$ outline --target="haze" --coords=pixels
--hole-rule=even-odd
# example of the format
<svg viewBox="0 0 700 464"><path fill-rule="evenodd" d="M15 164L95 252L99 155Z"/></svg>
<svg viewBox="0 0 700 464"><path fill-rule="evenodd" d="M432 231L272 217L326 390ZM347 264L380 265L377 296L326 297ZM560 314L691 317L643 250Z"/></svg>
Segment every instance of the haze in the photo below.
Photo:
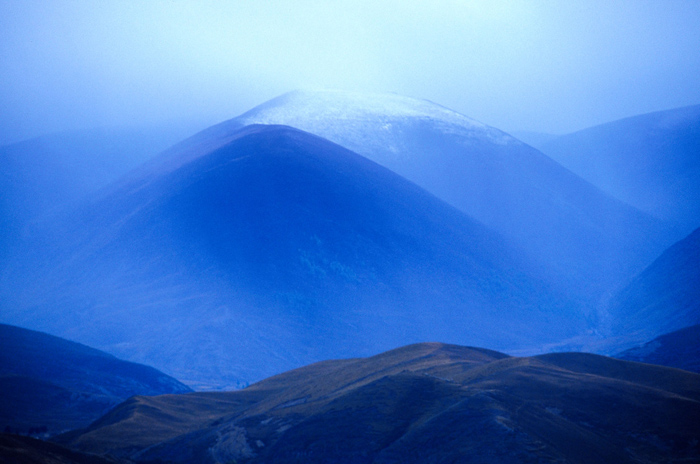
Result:
<svg viewBox="0 0 700 464"><path fill-rule="evenodd" d="M0 145L51 132L106 126L189 124L196 130L237 115L266 100L295 88L323 88L396 93L432 100L508 132L529 131L563 133L636 114L700 103L700 52L700 1L596 1L562 2L528 1L506 2L446 0L421 1L261 1L243 0L226 2L0 1Z"/></svg>

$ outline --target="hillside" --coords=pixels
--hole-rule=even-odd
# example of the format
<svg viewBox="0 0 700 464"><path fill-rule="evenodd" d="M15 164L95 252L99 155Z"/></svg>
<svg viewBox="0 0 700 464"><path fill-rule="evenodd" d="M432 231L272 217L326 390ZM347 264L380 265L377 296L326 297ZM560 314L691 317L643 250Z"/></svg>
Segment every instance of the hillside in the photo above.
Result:
<svg viewBox="0 0 700 464"><path fill-rule="evenodd" d="M23 436L6 434L0 434L0 461L4 464L115 464L116 461L73 451L55 444Z"/></svg>
<svg viewBox="0 0 700 464"><path fill-rule="evenodd" d="M663 334L700 323L700 230L696 229L692 233L669 248L626 286L614 294L607 306L607 314L604 327L608 334L619 336L631 336L640 341L647 341Z"/></svg>
<svg viewBox="0 0 700 464"><path fill-rule="evenodd" d="M607 195L540 152L505 133L434 103L393 94L368 94L333 91L298 91L286 94L265 103L224 124L284 124L315 134L345 147L386 167L420 186L521 246L531 257L547 264L550 274L561 281L566 291L594 305L601 294L638 272L675 239L659 221Z"/></svg>
<svg viewBox="0 0 700 464"><path fill-rule="evenodd" d="M117 404L134 395L155 395L169 393L184 393L192 390L176 380L150 367L123 361L105 353L80 344L42 333L0 323L0 420L0 430L27 433L32 430L37 434L52 434L87 425Z"/></svg>
<svg viewBox="0 0 700 464"><path fill-rule="evenodd" d="M542 144L542 150L564 166L617 198L659 218L672 221L678 225L680 236L687 234L700 225L700 156L700 105L686 107L636 116L612 122L559 137Z"/></svg>
<svg viewBox="0 0 700 464"><path fill-rule="evenodd" d="M0 147L0 259L5 260L14 248L23 246L19 240L25 237L35 224L75 203L121 177L130 170L138 166L187 134L184 129L175 127L134 129L99 129L52 134Z"/></svg>
<svg viewBox="0 0 700 464"><path fill-rule="evenodd" d="M132 398L84 430L60 437L61 442L85 451L128 458L138 462L186 463L256 462L454 462L509 463L536 462L629 463L691 462L700 458L698 427L700 376L683 371L579 353L563 353L516 359L493 351L433 343L408 346L368 358L321 362L270 378L237 392L192 394L181 397Z"/></svg>
<svg viewBox="0 0 700 464"><path fill-rule="evenodd" d="M693 372L700 373L700 325L694 325L658 337L640 346L618 353L615 357L622 359L679 368Z"/></svg>
<svg viewBox="0 0 700 464"><path fill-rule="evenodd" d="M43 327L135 361L145 362L202 388L237 385L321 359L364 355L423 339L476 343L500 349L534 347L577 334L590 326L583 311L542 278L539 268L498 234L385 168L324 139L284 126L252 126L240 130L225 145L213 150L170 156L147 166L105 192L63 222L65 234L52 238L46 250L37 246L6 281L5 317L26 325L40 320Z"/></svg>

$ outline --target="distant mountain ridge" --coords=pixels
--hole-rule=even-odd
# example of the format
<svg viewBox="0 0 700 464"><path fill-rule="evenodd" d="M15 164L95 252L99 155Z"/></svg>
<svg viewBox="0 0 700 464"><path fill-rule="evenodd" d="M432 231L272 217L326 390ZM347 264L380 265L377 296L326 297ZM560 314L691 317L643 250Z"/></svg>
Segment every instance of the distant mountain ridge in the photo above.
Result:
<svg viewBox="0 0 700 464"><path fill-rule="evenodd" d="M42 250L25 264L27 276L10 276L26 282L41 281L43 285L8 294L6 316L29 324L31 320L47 320L55 333L72 333L76 338L130 359L151 364L186 381L206 379L220 386L258 378L318 359L359 355L426 338L460 341L472 340L488 346L523 347L568 337L587 329L590 324L581 308L540 277L538 268L497 234L385 168L324 139L284 126L249 126L239 131L226 145L194 156L186 151L184 161L169 157L137 172L67 220L64 228L72 233L50 243L66 243L48 261ZM45 316L61 312L60 320ZM36 259L41 265L26 265Z"/></svg>
<svg viewBox="0 0 700 464"><path fill-rule="evenodd" d="M83 451L126 458L136 462L199 463L326 462L390 463L449 462L511 463L534 462L622 463L691 462L700 458L700 433L696 424L700 409L700 375L669 368L627 362L584 353L560 353L517 359L490 350L423 342L367 358L326 361L277 375L239 391L223 393L198 393L182 396L134 397L85 429L59 437L60 442Z"/></svg>
<svg viewBox="0 0 700 464"><path fill-rule="evenodd" d="M540 152L505 133L431 102L392 94L369 94L335 91L296 91L277 97L224 124L284 124L318 135L360 154L396 172L517 243L534 258L549 264L551 274L566 282L567 290L594 304L601 293L642 269L671 241L665 226L651 217L605 194Z"/></svg>
<svg viewBox="0 0 700 464"><path fill-rule="evenodd" d="M43 333L4 324L0 324L0 431L7 429L25 434L31 429L47 433L55 433L87 425L115 405L134 395L152 395L190 392L189 387L151 367L123 361L99 350Z"/></svg>
<svg viewBox="0 0 700 464"><path fill-rule="evenodd" d="M173 127L151 127L147 128L107 128L51 134L0 147L0 261L5 260L14 247L21 246L18 242L29 233L36 224L72 205L124 175L131 170L169 146L186 134L185 128Z"/></svg>
<svg viewBox="0 0 700 464"><path fill-rule="evenodd" d="M590 182L616 197L648 213L677 224L680 237L700 226L700 129L700 105L686 107L650 113L622 119L561 136L542 144L542 151Z"/></svg>

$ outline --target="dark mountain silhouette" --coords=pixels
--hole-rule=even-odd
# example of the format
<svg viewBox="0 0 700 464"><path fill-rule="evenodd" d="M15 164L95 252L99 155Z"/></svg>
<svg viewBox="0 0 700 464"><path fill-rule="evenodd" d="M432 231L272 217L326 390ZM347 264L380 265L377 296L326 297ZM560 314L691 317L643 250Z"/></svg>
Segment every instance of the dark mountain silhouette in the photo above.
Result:
<svg viewBox="0 0 700 464"><path fill-rule="evenodd" d="M641 115L608 123L559 137L542 145L544 152L574 172L617 198L657 217L675 222L679 227L680 237L700 226L700 121L700 105Z"/></svg>
<svg viewBox="0 0 700 464"><path fill-rule="evenodd" d="M219 386L256 379L319 359L363 355L414 341L437 338L462 343L469 341L503 349L533 347L582 332L590 325L582 311L540 279L538 270L497 234L385 168L328 141L286 126L250 126L239 131L228 143L209 152L175 154L148 165L64 222L67 238L52 240L49 249L34 248L34 256L23 261L24 268L8 278L23 281L28 288L8 284L6 316L26 324L40 320L45 327L134 361L145 362L186 381L209 382Z"/></svg>
<svg viewBox="0 0 700 464"><path fill-rule="evenodd" d="M0 434L0 461L4 464L115 464L117 461L74 451L56 444L36 439L30 437L11 434Z"/></svg>
<svg viewBox="0 0 700 464"><path fill-rule="evenodd" d="M289 93L261 105L225 124L285 124L324 137L374 161L405 177L520 245L534 257L547 263L552 274L567 284L567 290L594 302L603 291L638 272L676 238L667 236L658 222L645 214L608 196L540 152L497 129L485 125L431 102L394 95L359 94L333 91Z"/></svg>
<svg viewBox="0 0 700 464"><path fill-rule="evenodd" d="M700 373L700 325L694 325L661 336L640 346L618 353L615 357L622 359L674 367L694 372Z"/></svg>
<svg viewBox="0 0 700 464"><path fill-rule="evenodd" d="M87 428L57 438L61 443L89 452L127 458L137 462L185 463L332 462L380 463L449 462L508 463L539 462L624 463L691 462L700 459L700 430L696 421L700 414L700 375L674 369L579 353L560 353L518 359L488 350L432 343L404 347L368 358L320 362L261 381L243 390L224 393L198 393L181 396L135 397L124 403Z"/></svg>
<svg viewBox="0 0 700 464"><path fill-rule="evenodd" d="M628 337L641 341L648 341L663 334L700 323L700 229L696 229L689 235L666 250L653 263L637 276L626 286L614 295L608 303L605 328L607 333L617 336Z"/></svg>
<svg viewBox="0 0 700 464"><path fill-rule="evenodd" d="M150 367L120 360L106 353L66 340L43 333L3 324L0 324L0 431L5 430L26 434L50 434L86 426L117 404L134 395L155 395L169 393L182 393L192 391L176 380Z"/></svg>

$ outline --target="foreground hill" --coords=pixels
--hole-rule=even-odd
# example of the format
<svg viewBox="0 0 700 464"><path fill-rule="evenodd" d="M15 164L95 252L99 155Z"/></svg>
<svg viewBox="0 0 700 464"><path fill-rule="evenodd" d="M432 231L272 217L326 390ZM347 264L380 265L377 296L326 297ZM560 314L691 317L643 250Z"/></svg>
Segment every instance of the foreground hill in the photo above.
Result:
<svg viewBox="0 0 700 464"><path fill-rule="evenodd" d="M176 380L150 367L123 361L105 353L86 346L46 334L0 323L0 430L10 430L21 433L53 434L78 427L84 427L115 405L134 395L156 395L170 393L184 393L192 390Z"/></svg>
<svg viewBox="0 0 700 464"><path fill-rule="evenodd" d="M700 323L700 229L696 229L689 235L669 248L625 287L614 295L608 305L606 329L612 336L630 336L638 340L647 341L663 334Z"/></svg>
<svg viewBox="0 0 700 464"><path fill-rule="evenodd" d="M681 236L700 226L700 139L700 105L641 115L612 122L559 137L541 145L544 152L574 172L617 198L657 217L673 221L679 225Z"/></svg>
<svg viewBox="0 0 700 464"><path fill-rule="evenodd" d="M115 464L116 461L70 450L56 444L24 436L5 434L0 434L0 461L4 464Z"/></svg>
<svg viewBox="0 0 700 464"><path fill-rule="evenodd" d="M541 279L537 268L499 235L396 174L331 142L287 126L248 126L218 148L170 156L147 166L63 223L66 233L18 264L22 269L7 280L20 279L23 286L6 283L8 307L4 315L28 324L39 320L54 333L70 333L73 338L132 360L145 362L187 381L208 381L218 385L234 385L241 380L255 380L320 359L363 355L429 337L458 342L472 341L501 349L534 347L579 333L589 327L584 313Z"/></svg>
<svg viewBox="0 0 700 464"><path fill-rule="evenodd" d="M284 124L315 134L339 144L388 168L415 183L518 244L533 256L547 263L552 274L567 284L567 290L589 301L595 301L602 292L639 271L673 241L663 234L659 222L633 208L610 197L535 149L499 130L485 125L434 103L391 94L364 94L333 91L291 92L261 105L223 125Z"/></svg>
<svg viewBox="0 0 700 464"><path fill-rule="evenodd" d="M700 373L700 325L694 325L658 337L640 346L617 353L616 358L674 367L694 372Z"/></svg>
<svg viewBox="0 0 700 464"><path fill-rule="evenodd" d="M59 441L80 450L132 459L136 462L185 463L338 462L371 463L456 462L507 463L538 462L621 463L693 462L700 459L700 376L689 372L580 353L563 353L516 359L493 351L432 343L408 346L368 358L321 362L273 377L239 391L224 393L198 393L181 396L139 397L130 399L84 430L62 436Z"/></svg>

